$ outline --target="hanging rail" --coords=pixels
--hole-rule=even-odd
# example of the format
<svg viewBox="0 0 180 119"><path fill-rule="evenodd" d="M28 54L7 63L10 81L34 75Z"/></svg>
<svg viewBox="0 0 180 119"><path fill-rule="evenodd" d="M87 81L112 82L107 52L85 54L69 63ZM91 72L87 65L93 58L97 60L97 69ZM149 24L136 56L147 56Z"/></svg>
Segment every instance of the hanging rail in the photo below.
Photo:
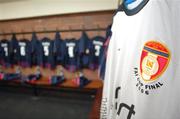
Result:
<svg viewBox="0 0 180 119"><path fill-rule="evenodd" d="M107 29L105 28L93 28L91 29L72 29L58 30L59 29L53 30L49 30L35 31L20 32L19 32L3 33L5 32L2 33L1 31L0 35L8 35L17 34L15 35L22 34L32 34L34 32L38 34L43 33L53 33L58 31L59 32L75 32L90 31L104 31Z"/></svg>

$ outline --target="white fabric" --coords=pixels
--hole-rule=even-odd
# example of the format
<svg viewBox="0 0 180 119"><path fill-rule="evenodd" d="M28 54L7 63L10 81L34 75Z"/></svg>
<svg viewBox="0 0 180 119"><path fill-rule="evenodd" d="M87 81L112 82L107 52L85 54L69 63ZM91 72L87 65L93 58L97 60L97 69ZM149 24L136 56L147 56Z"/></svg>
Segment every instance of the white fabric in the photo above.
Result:
<svg viewBox="0 0 180 119"><path fill-rule="evenodd" d="M115 15L113 23L112 30L113 34L109 45L107 62L106 67L106 71L104 84L103 97L101 107L101 119L180 119L180 0L150 0L147 4L138 14L131 16L127 16L124 12L120 12ZM161 56L145 50L147 56L141 59L143 50L145 46L165 54L169 56L158 61ZM162 64L162 69L159 68ZM142 67L142 70L139 69Z"/></svg>

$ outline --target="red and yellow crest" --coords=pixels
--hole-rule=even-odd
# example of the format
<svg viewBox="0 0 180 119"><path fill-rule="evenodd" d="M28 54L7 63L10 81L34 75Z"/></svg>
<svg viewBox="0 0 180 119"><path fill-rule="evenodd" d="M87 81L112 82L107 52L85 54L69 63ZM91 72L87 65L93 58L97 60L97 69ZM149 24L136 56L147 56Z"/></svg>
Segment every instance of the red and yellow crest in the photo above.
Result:
<svg viewBox="0 0 180 119"><path fill-rule="evenodd" d="M161 76L166 69L169 63L170 59L170 53L167 47L161 43L156 41L148 41L144 46L141 56L140 65L140 69L141 75L144 81L151 82L156 81L159 76Z"/></svg>

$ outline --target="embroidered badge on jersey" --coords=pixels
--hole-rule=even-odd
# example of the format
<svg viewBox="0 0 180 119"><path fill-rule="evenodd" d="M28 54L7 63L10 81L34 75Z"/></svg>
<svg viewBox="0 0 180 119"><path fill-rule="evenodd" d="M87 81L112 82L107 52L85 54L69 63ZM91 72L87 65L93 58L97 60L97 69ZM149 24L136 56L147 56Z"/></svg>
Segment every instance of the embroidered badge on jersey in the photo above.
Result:
<svg viewBox="0 0 180 119"><path fill-rule="evenodd" d="M146 43L143 49L141 56L140 66L141 76L143 80L147 82L151 82L156 81L159 76L161 76L166 69L168 65L170 58L170 53L168 49L165 46L158 42L154 41L150 41Z"/></svg>
<svg viewBox="0 0 180 119"><path fill-rule="evenodd" d="M147 41L144 46L141 54L140 63L140 67L138 68L134 68L134 72L137 80L138 81L137 85L136 85L141 92L146 94L148 95L150 90L155 90L163 86L163 82L162 82L158 80L161 76L166 70L168 66L170 59L170 52L167 47L163 44L159 42L155 41Z"/></svg>

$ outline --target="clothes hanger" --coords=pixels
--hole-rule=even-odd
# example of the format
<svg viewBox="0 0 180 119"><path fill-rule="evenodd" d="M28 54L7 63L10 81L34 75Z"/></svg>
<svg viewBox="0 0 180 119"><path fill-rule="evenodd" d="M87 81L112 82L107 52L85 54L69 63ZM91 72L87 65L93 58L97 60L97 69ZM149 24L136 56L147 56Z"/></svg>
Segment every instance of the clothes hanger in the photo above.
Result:
<svg viewBox="0 0 180 119"><path fill-rule="evenodd" d="M123 0L118 0L118 8L123 2Z"/></svg>
<svg viewBox="0 0 180 119"><path fill-rule="evenodd" d="M117 11L123 11L122 5L124 0L118 0L118 7Z"/></svg>
<svg viewBox="0 0 180 119"><path fill-rule="evenodd" d="M48 35L46 27L43 27L44 37L44 38L48 38Z"/></svg>
<svg viewBox="0 0 180 119"><path fill-rule="evenodd" d="M73 35L71 26L69 26L69 32L70 32L68 36L68 39L73 39Z"/></svg>
<svg viewBox="0 0 180 119"><path fill-rule="evenodd" d="M97 36L101 36L100 31L98 30L97 32ZM97 25L97 29L98 29L100 29L100 27L98 23Z"/></svg>
<svg viewBox="0 0 180 119"><path fill-rule="evenodd" d="M23 28L21 31L22 35L22 39L25 39L25 34L22 32L24 32Z"/></svg>
<svg viewBox="0 0 180 119"><path fill-rule="evenodd" d="M2 35L2 39L6 39L7 38L6 35ZM5 32L6 31L2 30L2 34L5 34Z"/></svg>

